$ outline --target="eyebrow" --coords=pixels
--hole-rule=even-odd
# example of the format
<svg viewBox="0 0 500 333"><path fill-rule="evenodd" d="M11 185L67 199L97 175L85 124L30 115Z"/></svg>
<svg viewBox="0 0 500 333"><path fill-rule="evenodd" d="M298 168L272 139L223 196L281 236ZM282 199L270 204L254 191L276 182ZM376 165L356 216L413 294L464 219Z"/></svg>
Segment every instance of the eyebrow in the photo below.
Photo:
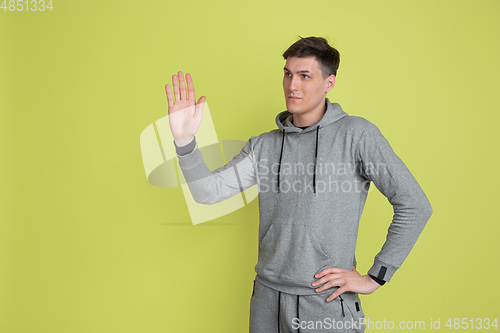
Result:
<svg viewBox="0 0 500 333"><path fill-rule="evenodd" d="M312 75L313 73L308 70L302 70L300 71L295 72L298 73L308 73ZM290 70L285 67L283 69L289 72L291 72Z"/></svg>

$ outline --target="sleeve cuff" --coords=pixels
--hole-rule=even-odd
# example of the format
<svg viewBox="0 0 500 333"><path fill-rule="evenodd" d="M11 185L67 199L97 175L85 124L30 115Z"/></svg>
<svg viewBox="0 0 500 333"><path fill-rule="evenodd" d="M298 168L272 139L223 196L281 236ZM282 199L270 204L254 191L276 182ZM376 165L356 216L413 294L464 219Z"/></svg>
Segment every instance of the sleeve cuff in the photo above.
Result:
<svg viewBox="0 0 500 333"><path fill-rule="evenodd" d="M187 145L179 147L176 144L174 139L173 141L175 147L176 153L178 156L182 156L186 155L190 153L195 149L196 143L195 137L193 137L193 140L189 143Z"/></svg>
<svg viewBox="0 0 500 333"><path fill-rule="evenodd" d="M369 275L383 281L388 282L390 281L397 268L394 267L386 264L376 259L375 260L373 266L369 269L368 274Z"/></svg>
<svg viewBox="0 0 500 333"><path fill-rule="evenodd" d="M373 280L378 283L378 284L383 285L387 282L386 281L379 279L376 277L370 274L368 274L372 279Z"/></svg>

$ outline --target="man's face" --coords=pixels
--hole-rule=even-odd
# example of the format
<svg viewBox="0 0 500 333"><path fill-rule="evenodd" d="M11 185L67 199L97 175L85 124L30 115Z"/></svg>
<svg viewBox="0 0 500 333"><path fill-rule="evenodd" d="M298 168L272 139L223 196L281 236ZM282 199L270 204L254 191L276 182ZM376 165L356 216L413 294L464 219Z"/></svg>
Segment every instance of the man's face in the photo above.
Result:
<svg viewBox="0 0 500 333"><path fill-rule="evenodd" d="M318 62L314 56L304 58L294 57L289 57L286 62L284 69L283 87L286 101L287 110L294 114L303 114L323 107L325 101L326 93L332 89L335 83L335 76L332 75L326 79L323 78Z"/></svg>

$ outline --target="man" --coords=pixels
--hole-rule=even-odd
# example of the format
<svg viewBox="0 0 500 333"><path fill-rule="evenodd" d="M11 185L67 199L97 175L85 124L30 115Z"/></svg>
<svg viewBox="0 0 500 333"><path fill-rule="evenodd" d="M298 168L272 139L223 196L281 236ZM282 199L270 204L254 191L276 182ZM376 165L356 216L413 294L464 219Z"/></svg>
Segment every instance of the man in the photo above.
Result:
<svg viewBox="0 0 500 333"><path fill-rule="evenodd" d="M194 199L199 203L213 204L231 197L257 183L259 192L259 254L251 300L250 333L290 332L364 332L363 313L358 294L370 294L390 279L408 255L432 213L432 209L426 196L410 172L375 125L363 118L349 115L336 103L331 103L326 95L335 85L341 55L322 38L310 37L298 40L283 55L285 60L283 86L287 109L276 116L278 129L251 137L238 155L223 167L210 171L204 162L194 137L201 122L202 107L205 97L201 97L196 105L192 78L187 73L188 98L182 71L173 76L174 98L168 84L166 89L169 106L169 119L180 166ZM355 249L359 222L371 181L393 204L394 214L385 243L367 274L362 276L356 269Z"/></svg>

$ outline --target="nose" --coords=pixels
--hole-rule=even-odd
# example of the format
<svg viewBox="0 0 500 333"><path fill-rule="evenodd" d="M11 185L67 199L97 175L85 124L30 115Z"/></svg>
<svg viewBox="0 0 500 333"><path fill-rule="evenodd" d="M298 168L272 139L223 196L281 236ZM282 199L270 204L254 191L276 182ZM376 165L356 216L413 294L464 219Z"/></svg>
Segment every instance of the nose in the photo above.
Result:
<svg viewBox="0 0 500 333"><path fill-rule="evenodd" d="M292 91L297 91L298 89L298 85L296 81L296 77L295 76L290 79L289 88Z"/></svg>

